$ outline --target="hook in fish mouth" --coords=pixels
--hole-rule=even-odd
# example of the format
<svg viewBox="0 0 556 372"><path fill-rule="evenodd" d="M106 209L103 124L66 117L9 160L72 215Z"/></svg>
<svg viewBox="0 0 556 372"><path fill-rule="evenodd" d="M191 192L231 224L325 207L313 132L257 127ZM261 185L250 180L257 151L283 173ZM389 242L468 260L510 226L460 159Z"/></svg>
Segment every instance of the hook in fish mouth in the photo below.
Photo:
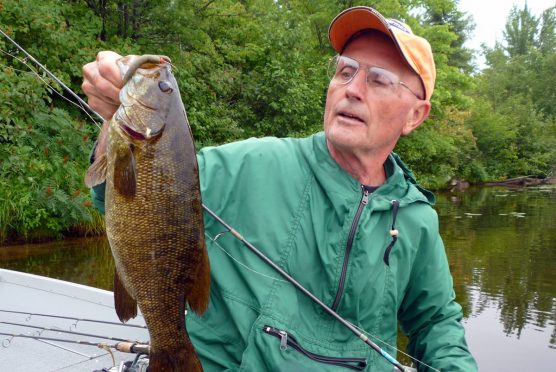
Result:
<svg viewBox="0 0 556 372"><path fill-rule="evenodd" d="M166 63L172 63L169 57L161 55L142 55L133 59L128 67L128 69L123 77L122 81L122 85L125 85L131 78L137 69L141 67L146 68L151 68L155 66L153 65L158 65Z"/></svg>

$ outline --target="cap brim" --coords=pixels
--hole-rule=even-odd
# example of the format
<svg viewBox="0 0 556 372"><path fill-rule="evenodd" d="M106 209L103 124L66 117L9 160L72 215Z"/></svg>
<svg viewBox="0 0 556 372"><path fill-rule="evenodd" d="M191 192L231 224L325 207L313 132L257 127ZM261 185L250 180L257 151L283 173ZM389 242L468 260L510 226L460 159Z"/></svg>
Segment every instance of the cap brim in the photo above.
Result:
<svg viewBox="0 0 556 372"><path fill-rule="evenodd" d="M354 7L343 11L337 15L331 23L329 29L329 39L332 46L338 53L342 53L345 46L349 39L355 34L360 31L368 29L374 29L382 32L391 37L396 42L395 38L392 36L386 21L382 15L368 7Z"/></svg>

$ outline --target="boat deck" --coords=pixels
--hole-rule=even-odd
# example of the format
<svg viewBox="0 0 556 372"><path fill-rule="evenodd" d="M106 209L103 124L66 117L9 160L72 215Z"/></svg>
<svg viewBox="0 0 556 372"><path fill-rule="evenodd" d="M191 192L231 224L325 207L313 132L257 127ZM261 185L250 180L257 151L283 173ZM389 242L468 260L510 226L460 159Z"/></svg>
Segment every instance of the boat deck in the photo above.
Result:
<svg viewBox="0 0 556 372"><path fill-rule="evenodd" d="M119 342L108 337L144 342L148 340L148 333L141 315L124 325L117 318L113 305L113 292L48 278L7 270L0 269L0 369L4 371L94 371L121 365L123 361L133 360L136 355L121 353L113 350L114 363L111 353L96 346L66 342L19 337L14 337L4 334L10 334L81 341L113 345ZM84 319L115 323L111 324L88 321ZM143 327L132 327L128 325L138 325ZM73 319L59 318L65 316ZM37 314L54 315L47 316ZM88 335L99 335L94 337Z"/></svg>

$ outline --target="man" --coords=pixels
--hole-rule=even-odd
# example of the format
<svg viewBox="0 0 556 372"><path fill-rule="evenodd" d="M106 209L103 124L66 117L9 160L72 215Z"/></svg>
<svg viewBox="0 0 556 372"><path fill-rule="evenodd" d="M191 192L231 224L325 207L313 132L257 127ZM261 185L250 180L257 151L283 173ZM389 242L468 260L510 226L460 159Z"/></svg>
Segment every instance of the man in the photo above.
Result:
<svg viewBox="0 0 556 372"><path fill-rule="evenodd" d="M417 185L413 175L392 151L401 135L408 135L428 117L436 70L428 41L414 35L404 23L386 19L372 8L356 7L343 11L332 21L329 31L330 42L339 55L333 60L324 116L324 132L302 139L253 139L203 150L198 154L203 201L315 295L349 321L378 339L387 352L395 353L388 345L396 345L398 321L410 340L408 348L418 370L475 371L477 367L467 348L461 323L461 307L456 303L444 247L438 232L438 218L431 206L434 196ZM371 371L392 371L392 366L291 285L280 279L259 259L230 236L225 234L216 241L207 240L212 272L211 303L204 317L187 316L187 327L205 369L209 371L235 370L258 371L339 371L347 368ZM105 51L85 67L83 88L92 107L108 119L117 108L120 77L115 62L119 55ZM223 230L214 220L205 217L207 237L214 237ZM103 208L103 191L101 187L95 191L95 201ZM104 151L104 129L95 153Z"/></svg>

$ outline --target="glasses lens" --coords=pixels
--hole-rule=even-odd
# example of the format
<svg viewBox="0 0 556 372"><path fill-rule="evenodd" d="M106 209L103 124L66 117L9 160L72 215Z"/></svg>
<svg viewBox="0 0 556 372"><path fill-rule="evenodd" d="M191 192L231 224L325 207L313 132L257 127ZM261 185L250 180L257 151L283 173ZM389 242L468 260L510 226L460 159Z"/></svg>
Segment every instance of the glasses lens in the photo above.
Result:
<svg viewBox="0 0 556 372"><path fill-rule="evenodd" d="M328 74L330 79L335 82L341 84L346 84L350 82L353 78L357 72L359 68L359 63L353 59L343 56L337 56L332 59L328 69Z"/></svg>
<svg viewBox="0 0 556 372"><path fill-rule="evenodd" d="M370 67L367 73L367 82L370 87L392 91L392 92L396 90L399 83L399 77L392 72L378 67Z"/></svg>
<svg viewBox="0 0 556 372"><path fill-rule="evenodd" d="M374 66L368 66L366 73L366 80L368 87L383 95L388 95L395 94L401 84L408 89L418 98L419 98L407 85L401 82L399 76L388 70ZM360 66L358 61L345 56L337 55L330 62L328 68L328 75L332 83L347 84L351 82L359 70Z"/></svg>

